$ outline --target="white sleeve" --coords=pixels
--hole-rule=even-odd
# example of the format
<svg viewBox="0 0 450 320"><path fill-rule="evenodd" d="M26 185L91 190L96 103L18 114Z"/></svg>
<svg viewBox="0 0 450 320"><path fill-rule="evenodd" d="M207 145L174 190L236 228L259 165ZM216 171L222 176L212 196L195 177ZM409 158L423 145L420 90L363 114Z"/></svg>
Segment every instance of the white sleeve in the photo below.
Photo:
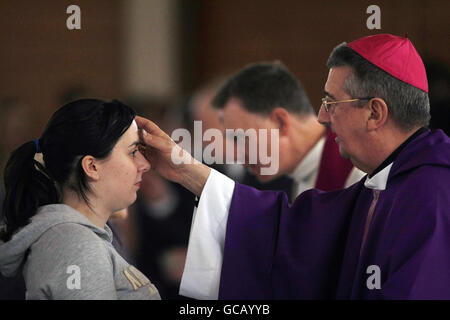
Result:
<svg viewBox="0 0 450 320"><path fill-rule="evenodd" d="M180 287L179 294L188 297L198 299L218 299L219 288L227 222L229 209L234 190L235 182L229 178L215 170L212 169L202 192L198 206L194 211L186 260Z"/></svg>

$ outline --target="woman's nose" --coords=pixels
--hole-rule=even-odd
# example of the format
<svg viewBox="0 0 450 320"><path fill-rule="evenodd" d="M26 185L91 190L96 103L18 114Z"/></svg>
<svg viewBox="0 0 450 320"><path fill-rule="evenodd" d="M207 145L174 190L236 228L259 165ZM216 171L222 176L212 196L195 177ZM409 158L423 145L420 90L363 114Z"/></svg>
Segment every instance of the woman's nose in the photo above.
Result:
<svg viewBox="0 0 450 320"><path fill-rule="evenodd" d="M138 152L138 170L141 171L146 172L151 168L151 164L150 163L141 152Z"/></svg>

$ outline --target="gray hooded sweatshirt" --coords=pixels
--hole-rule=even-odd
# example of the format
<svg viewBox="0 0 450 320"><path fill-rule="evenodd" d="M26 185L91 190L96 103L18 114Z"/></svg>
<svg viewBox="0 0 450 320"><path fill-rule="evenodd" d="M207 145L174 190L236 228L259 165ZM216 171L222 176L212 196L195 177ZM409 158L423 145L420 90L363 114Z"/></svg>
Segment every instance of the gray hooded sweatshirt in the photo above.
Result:
<svg viewBox="0 0 450 320"><path fill-rule="evenodd" d="M83 215L74 209L64 204L53 204L40 207L29 223L15 234L8 242L0 242L0 272L5 276L13 276L19 271L24 259L23 272L26 285L26 299L160 299L160 295L154 285L140 272L135 268L127 263L117 252L112 245L112 232L107 225L102 229L94 225Z"/></svg>

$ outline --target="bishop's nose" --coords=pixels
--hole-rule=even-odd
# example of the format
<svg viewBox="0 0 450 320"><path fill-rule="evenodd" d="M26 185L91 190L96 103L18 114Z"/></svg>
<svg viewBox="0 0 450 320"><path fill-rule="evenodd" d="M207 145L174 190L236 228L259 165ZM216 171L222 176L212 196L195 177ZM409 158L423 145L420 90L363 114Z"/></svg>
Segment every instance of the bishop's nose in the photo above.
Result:
<svg viewBox="0 0 450 320"><path fill-rule="evenodd" d="M329 113L325 111L324 107L322 106L321 106L318 113L318 122L324 125L329 125L330 121Z"/></svg>

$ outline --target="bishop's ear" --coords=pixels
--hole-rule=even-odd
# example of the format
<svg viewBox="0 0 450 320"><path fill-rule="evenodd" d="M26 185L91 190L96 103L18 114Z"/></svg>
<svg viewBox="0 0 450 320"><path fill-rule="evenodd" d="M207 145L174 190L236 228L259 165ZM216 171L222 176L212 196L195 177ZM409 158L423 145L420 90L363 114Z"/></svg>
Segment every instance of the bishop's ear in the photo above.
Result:
<svg viewBox="0 0 450 320"><path fill-rule="evenodd" d="M386 123L388 119L389 111L388 107L386 103L383 99L379 98L374 98L369 101L369 117L367 123L368 130L375 130L381 127Z"/></svg>
<svg viewBox="0 0 450 320"><path fill-rule="evenodd" d="M84 156L81 162L81 165L87 177L95 181L99 180L99 175L97 159L92 156L88 155Z"/></svg>

